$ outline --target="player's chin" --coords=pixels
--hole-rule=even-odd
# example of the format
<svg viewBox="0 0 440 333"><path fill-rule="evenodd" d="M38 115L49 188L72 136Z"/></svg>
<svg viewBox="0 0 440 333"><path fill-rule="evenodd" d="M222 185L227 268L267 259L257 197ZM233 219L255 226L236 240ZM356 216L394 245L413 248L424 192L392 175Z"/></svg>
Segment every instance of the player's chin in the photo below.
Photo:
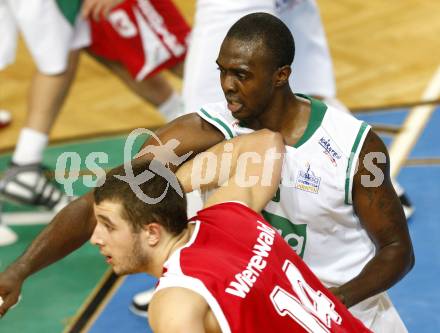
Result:
<svg viewBox="0 0 440 333"><path fill-rule="evenodd" d="M126 268L128 267L123 267L113 266L112 268L114 273L119 276L121 276L133 274L138 273L138 272L132 269Z"/></svg>
<svg viewBox="0 0 440 333"><path fill-rule="evenodd" d="M126 275L125 270L117 265L113 264L112 266L111 264L111 267L114 273L119 276L124 275Z"/></svg>
<svg viewBox="0 0 440 333"><path fill-rule="evenodd" d="M114 267L112 268L114 273L119 276L122 276L130 274L131 273L127 273L127 272Z"/></svg>
<svg viewBox="0 0 440 333"><path fill-rule="evenodd" d="M241 121L241 120L245 120L249 118L251 114L246 108L246 107L243 106L239 111L232 113L231 113L234 118Z"/></svg>

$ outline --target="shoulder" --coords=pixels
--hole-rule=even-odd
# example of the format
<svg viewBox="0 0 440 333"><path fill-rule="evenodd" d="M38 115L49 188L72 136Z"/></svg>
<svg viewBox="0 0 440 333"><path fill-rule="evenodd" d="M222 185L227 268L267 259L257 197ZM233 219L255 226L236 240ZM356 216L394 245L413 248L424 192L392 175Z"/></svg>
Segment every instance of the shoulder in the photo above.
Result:
<svg viewBox="0 0 440 333"><path fill-rule="evenodd" d="M151 327L154 332L194 332L203 327L204 319L209 309L208 305L202 296L188 289L179 287L173 287L160 290L155 293L149 306L149 320ZM185 304L184 308L181 304Z"/></svg>
<svg viewBox="0 0 440 333"><path fill-rule="evenodd" d="M359 168L360 174L367 173L371 173L371 169L369 169L369 164L374 163L381 169L385 171L389 168L389 156L388 151L384 143L380 137L371 129L366 135L364 141L360 150L359 159Z"/></svg>
<svg viewBox="0 0 440 333"><path fill-rule="evenodd" d="M349 156L363 145L363 141L371 127L371 126L348 113L338 109L332 106L328 106L322 125L323 129L341 150L345 156Z"/></svg>
<svg viewBox="0 0 440 333"><path fill-rule="evenodd" d="M197 114L203 119L219 129L224 135L226 139L230 139L235 136L235 131L233 127L236 122L237 122L228 109L226 102L218 102L216 103L210 103L206 104L199 108Z"/></svg>

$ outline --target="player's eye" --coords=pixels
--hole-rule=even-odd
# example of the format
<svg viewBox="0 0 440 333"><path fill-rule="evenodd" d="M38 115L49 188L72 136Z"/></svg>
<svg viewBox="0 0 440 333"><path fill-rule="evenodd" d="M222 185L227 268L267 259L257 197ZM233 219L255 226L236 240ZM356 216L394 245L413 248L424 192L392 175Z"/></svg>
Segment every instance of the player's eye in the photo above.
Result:
<svg viewBox="0 0 440 333"><path fill-rule="evenodd" d="M107 223L105 223L104 226L106 229L106 230L110 232L115 230L114 226L111 225Z"/></svg>
<svg viewBox="0 0 440 333"><path fill-rule="evenodd" d="M217 69L218 70L219 70L221 74L224 74L226 71L222 68L218 66Z"/></svg>
<svg viewBox="0 0 440 333"><path fill-rule="evenodd" d="M245 80L247 79L247 75L243 73L238 73L237 76L239 79L240 80Z"/></svg>

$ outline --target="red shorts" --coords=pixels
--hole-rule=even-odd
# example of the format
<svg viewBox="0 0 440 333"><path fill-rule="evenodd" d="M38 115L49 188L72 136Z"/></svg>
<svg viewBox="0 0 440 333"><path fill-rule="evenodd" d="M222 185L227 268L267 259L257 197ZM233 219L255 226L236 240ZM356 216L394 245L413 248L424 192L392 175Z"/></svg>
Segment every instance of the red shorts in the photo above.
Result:
<svg viewBox="0 0 440 333"><path fill-rule="evenodd" d="M93 53L106 59L121 62L136 80L142 80L157 73L163 69L171 67L183 61L187 51L187 41L190 31L189 26L171 0L126 0L111 11L107 20L94 21L90 19L92 42L90 49Z"/></svg>

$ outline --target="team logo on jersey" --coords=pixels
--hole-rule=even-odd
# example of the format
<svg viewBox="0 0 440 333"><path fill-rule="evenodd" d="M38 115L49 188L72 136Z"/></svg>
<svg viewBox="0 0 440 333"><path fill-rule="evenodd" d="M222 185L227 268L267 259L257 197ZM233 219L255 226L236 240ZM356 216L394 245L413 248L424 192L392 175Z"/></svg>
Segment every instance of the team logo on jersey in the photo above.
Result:
<svg viewBox="0 0 440 333"><path fill-rule="evenodd" d="M319 145L324 148L324 149L323 153L326 154L334 166L337 166L337 159L338 161L341 157L340 153L339 153L332 147L330 139L322 137L319 141Z"/></svg>
<svg viewBox="0 0 440 333"><path fill-rule="evenodd" d="M264 210L262 212L263 217L274 227L289 245L301 258L303 258L307 239L307 224L295 224L284 217L274 214L268 212Z"/></svg>
<svg viewBox="0 0 440 333"><path fill-rule="evenodd" d="M298 173L295 185L295 188L305 191L317 194L319 191L320 184L321 180L321 177L316 176L314 172L311 169L310 164L307 163L306 167L306 171L300 170Z"/></svg>

